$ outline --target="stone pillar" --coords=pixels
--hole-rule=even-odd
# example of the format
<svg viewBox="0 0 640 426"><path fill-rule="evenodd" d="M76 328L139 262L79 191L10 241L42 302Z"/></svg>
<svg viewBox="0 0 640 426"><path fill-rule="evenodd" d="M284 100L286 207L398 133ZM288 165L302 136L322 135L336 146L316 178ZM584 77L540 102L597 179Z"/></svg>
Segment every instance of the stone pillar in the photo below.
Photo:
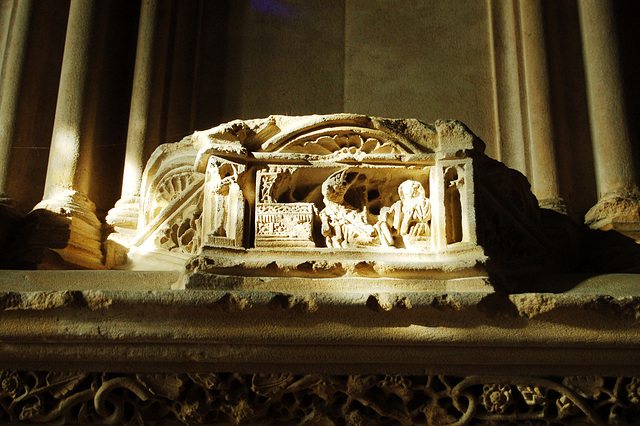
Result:
<svg viewBox="0 0 640 426"><path fill-rule="evenodd" d="M4 51L5 55L2 62L2 70L0 84L1 97L0 102L0 204L7 205L13 205L8 189L12 151L16 127L17 113L25 61L29 28L33 7L33 0L25 0L23 1L16 1L13 7L10 23L9 33Z"/></svg>
<svg viewBox="0 0 640 426"><path fill-rule="evenodd" d="M580 0L578 4L581 28L589 111L596 177L599 201L585 216L586 223L592 228L605 230L614 229L638 239L640 235L640 196L636 181L636 172L633 162L628 120L624 105L622 79L612 0Z"/></svg>
<svg viewBox="0 0 640 426"><path fill-rule="evenodd" d="M519 2L525 84L526 84L526 100L527 115L529 122L529 144L531 164L531 181L533 191L539 201L540 206L562 212L566 212L566 208L560 196L555 151L550 88L545 37L542 1L523 0Z"/></svg>
<svg viewBox="0 0 640 426"><path fill-rule="evenodd" d="M6 48L8 43L8 38L11 24L11 20L13 5L18 1L14 0L0 0L0 65L3 63L5 55Z"/></svg>
<svg viewBox="0 0 640 426"><path fill-rule="evenodd" d="M152 127L153 120L158 121L160 112L152 106L153 77L162 67L161 61L163 53L157 50L158 17L159 9L157 0L145 0L141 6L141 13L137 45L136 58L127 141L126 155L123 179L122 199L139 196L140 187L143 171L150 152L157 146L158 141L153 139L158 137L157 130Z"/></svg>
<svg viewBox="0 0 640 426"><path fill-rule="evenodd" d="M161 138L161 125L167 50L165 45L167 40L166 27L161 16L170 16L170 11L161 9L166 5L156 0L144 0L141 5L141 9L129 122L121 198L110 211L106 219L107 223L113 227L115 232L110 235L106 243L106 264L110 267L122 263L126 257L125 242L134 235L138 224L140 190L143 171L152 151L157 147Z"/></svg>
<svg viewBox="0 0 640 426"><path fill-rule="evenodd" d="M92 145L92 127L95 115L90 92L92 76L100 72L92 67L96 59L91 45L98 5L97 0L71 0L55 118L43 200L34 209L33 213L39 220L38 238L45 240L37 242L58 252L66 263L90 269L103 269L101 245L102 236L101 225L95 214L95 206L87 196L91 167Z"/></svg>
<svg viewBox="0 0 640 426"><path fill-rule="evenodd" d="M0 3L1 10L0 25L6 25L2 30L2 56L1 60L2 70L0 76L0 224L0 269L8 266L7 260L13 257L11 241L15 239L21 220L24 216L21 206L18 205L9 192L9 181L11 173L12 154L16 140L15 136L18 117L18 108L23 79L28 36L33 8L33 0L16 1Z"/></svg>
<svg viewBox="0 0 640 426"><path fill-rule="evenodd" d="M519 30L517 13L514 1L488 0L493 63L495 125L499 150L499 160L529 177L529 171L525 140L527 136L525 126L526 121L523 117L522 92L522 82L519 57L521 53L518 45Z"/></svg>

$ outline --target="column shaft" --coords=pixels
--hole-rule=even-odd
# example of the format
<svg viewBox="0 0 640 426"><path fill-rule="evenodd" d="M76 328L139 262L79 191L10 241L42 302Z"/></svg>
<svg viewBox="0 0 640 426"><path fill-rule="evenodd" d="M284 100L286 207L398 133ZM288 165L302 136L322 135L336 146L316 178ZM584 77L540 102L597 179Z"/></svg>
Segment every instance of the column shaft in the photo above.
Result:
<svg viewBox="0 0 640 426"><path fill-rule="evenodd" d="M590 120L598 193L601 199L611 195L624 193L634 187L636 177L632 159L632 149L626 112L624 105L622 80L612 0L579 0L579 8Z"/></svg>
<svg viewBox="0 0 640 426"><path fill-rule="evenodd" d="M526 136L524 125L522 101L521 81L519 65L517 13L514 1L488 0L491 24L494 88L495 123L499 149L499 160L503 162L508 166L516 169L528 176L529 174L527 156L524 143Z"/></svg>
<svg viewBox="0 0 640 426"><path fill-rule="evenodd" d="M614 229L640 242L640 192L637 185L627 114L625 110L621 67L613 5L612 0L580 0L578 4L580 20L591 133L593 147L596 182L599 200L585 215L585 222L594 229L610 230Z"/></svg>
<svg viewBox="0 0 640 426"><path fill-rule="evenodd" d="M542 1L520 0L520 17L522 36L523 59L526 89L526 98L527 116L529 120L529 141L531 164L531 180L533 191L542 206L563 210L562 202L559 191L557 168L555 154L551 99L544 26Z"/></svg>
<svg viewBox="0 0 640 426"><path fill-rule="evenodd" d="M97 4L94 0L72 0L70 10L56 111L45 188L44 199L53 198L59 190L70 189L86 195L89 181L92 149L90 114L87 98L89 88L91 57L91 39Z"/></svg>
<svg viewBox="0 0 640 426"><path fill-rule="evenodd" d="M7 192L11 161L12 149L14 142L17 118L17 112L22 84L29 31L29 27L33 8L33 0L22 0L16 2L13 7L9 33L5 50L5 55L2 65L2 77L0 84L0 197L11 196Z"/></svg>
<svg viewBox="0 0 640 426"><path fill-rule="evenodd" d="M143 0L141 5L132 93L121 198L107 216L106 222L113 227L114 232L110 234L105 244L105 262L108 267L116 266L126 261L128 241L135 233L138 224L140 186L145 165L153 150L160 143L165 87L166 65L168 50L168 32L170 27L165 20L171 17L171 2L159 0Z"/></svg>
<svg viewBox="0 0 640 426"><path fill-rule="evenodd" d="M98 0L71 0L52 138L43 200L36 206L31 214L38 219L39 232L36 236L35 245L49 248L58 253L65 263L90 269L103 269L102 238L101 223L95 215L95 205L88 199L87 195L91 173L91 160L93 144L93 127L95 123L95 103L98 99L92 99L91 87L99 70L94 67L97 52L92 49ZM59 267L54 260L52 267Z"/></svg>
<svg viewBox="0 0 640 426"><path fill-rule="evenodd" d="M163 53L158 51L159 11L158 0L144 0L142 4L136 54L133 88L128 130L125 163L123 179L122 194L123 199L139 195L141 180L148 154L150 144L157 144L157 130L152 127L151 115L159 113L153 110L152 100L154 76L162 66L157 59ZM154 88L159 91L163 88Z"/></svg>

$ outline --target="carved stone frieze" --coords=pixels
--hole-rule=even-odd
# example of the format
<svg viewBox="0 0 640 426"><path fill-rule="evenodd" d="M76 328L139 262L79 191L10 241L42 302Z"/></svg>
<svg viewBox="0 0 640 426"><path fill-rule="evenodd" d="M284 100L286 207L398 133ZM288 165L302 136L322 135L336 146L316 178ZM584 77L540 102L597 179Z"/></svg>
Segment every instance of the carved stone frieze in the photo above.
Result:
<svg viewBox="0 0 640 426"><path fill-rule="evenodd" d="M635 423L640 415L640 377L513 377L471 376L467 377L439 376L359 375L334 376L278 374L202 373L170 374L138 374L13 371L0 371L0 423L91 424L333 424L466 424L516 422L567 424Z"/></svg>

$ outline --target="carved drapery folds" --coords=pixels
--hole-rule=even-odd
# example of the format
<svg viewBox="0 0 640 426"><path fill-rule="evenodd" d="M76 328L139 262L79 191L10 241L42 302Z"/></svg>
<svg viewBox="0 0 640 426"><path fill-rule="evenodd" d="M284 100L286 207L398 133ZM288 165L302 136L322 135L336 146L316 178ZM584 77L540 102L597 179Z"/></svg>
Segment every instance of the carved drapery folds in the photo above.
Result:
<svg viewBox="0 0 640 426"><path fill-rule="evenodd" d="M187 264L186 287L203 288L198 276L233 276L235 281L247 286L260 283L259 277L267 277L277 287L277 279L324 278L353 280L402 278L415 280L421 289L429 290L428 281L468 280L468 290L488 291L484 249L476 237L475 162L485 159L482 142L460 122L440 120L431 126L413 119L393 120L346 114L324 116L287 117L279 116L247 121L238 120L194 134L177 143L160 146L152 156L143 175L140 213L136 235L128 242L134 266L142 268L151 263L177 269ZM533 198L527 185L508 189L520 193L516 199ZM503 185L514 180L505 166L497 174ZM482 180L490 193L494 185L490 178ZM529 244L525 237L514 244Z"/></svg>
<svg viewBox="0 0 640 426"><path fill-rule="evenodd" d="M369 375L331 376L278 374L199 373L181 374L131 374L1 371L0 376L0 422L63 424L153 424L157 423L194 424L290 424L472 424L488 422L530 422L586 424L633 424L640 413L640 379L636 377L603 378L598 376L553 378L527 377L480 377Z"/></svg>

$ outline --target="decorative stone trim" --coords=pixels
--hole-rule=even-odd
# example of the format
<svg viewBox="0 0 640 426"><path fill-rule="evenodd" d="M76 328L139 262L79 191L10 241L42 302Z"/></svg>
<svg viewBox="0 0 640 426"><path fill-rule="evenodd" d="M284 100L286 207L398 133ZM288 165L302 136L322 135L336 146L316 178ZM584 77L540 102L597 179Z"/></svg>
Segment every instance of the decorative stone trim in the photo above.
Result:
<svg viewBox="0 0 640 426"><path fill-rule="evenodd" d="M634 422L640 415L640 377L573 377L455 376L346 375L340 376L277 374L204 373L168 374L137 374L28 371L1 371L0 376L0 422L79 424L213 424L217 423L254 424L472 424L480 422L541 422L590 424Z"/></svg>

